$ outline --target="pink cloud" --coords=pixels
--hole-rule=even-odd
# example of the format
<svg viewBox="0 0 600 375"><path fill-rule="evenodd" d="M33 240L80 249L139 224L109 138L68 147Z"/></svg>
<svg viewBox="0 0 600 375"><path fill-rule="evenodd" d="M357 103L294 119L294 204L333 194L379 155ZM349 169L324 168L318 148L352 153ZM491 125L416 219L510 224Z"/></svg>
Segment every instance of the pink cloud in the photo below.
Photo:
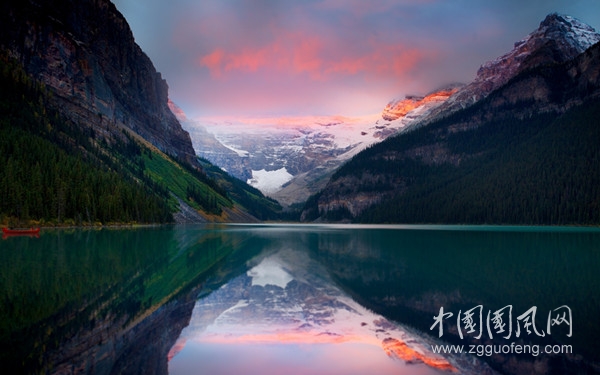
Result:
<svg viewBox="0 0 600 375"><path fill-rule="evenodd" d="M199 64L206 67L210 70L212 75L216 77L220 77L225 53L221 49L217 49L207 55L203 56L199 59Z"/></svg>
<svg viewBox="0 0 600 375"><path fill-rule="evenodd" d="M434 57L431 53L399 44L364 43L360 49L346 49L334 40L300 33L284 33L267 44L255 47L249 46L245 47L240 50L231 50L225 51L223 47L218 47L197 59L199 66L208 69L213 77L220 78L226 73L240 72L245 73L253 73L263 70L267 72L293 75L306 74L314 80L326 80L334 76L373 75L390 75L390 78L403 76L409 73L419 62Z"/></svg>
<svg viewBox="0 0 600 375"><path fill-rule="evenodd" d="M394 56L392 59L391 70L397 75L403 75L412 69L422 61L428 59L433 59L436 54L428 51L424 51L417 49L404 49L402 50L393 50Z"/></svg>
<svg viewBox="0 0 600 375"><path fill-rule="evenodd" d="M224 68L225 71L239 70L244 71L253 72L264 66L268 64L267 58L268 59L271 52L265 49L254 50L246 49L238 54L232 54L228 55L228 60Z"/></svg>
<svg viewBox="0 0 600 375"><path fill-rule="evenodd" d="M293 62L292 66L295 73L307 72L316 75L320 72L324 63L323 58L320 56L324 46L322 41L315 37L301 38L303 37L294 37L293 45L294 44L298 46L293 49Z"/></svg>

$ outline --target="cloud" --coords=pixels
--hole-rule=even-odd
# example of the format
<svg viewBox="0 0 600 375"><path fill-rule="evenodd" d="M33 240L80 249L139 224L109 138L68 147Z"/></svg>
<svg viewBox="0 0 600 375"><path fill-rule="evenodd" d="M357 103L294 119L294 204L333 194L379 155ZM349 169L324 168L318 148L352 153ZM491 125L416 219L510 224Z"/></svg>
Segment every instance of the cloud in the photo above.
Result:
<svg viewBox="0 0 600 375"><path fill-rule="evenodd" d="M371 76L376 75L394 79L405 76L421 62L435 57L434 53L401 44L382 45L376 42L363 43L360 48L346 49L337 41L303 33L287 33L280 32L279 36L266 45L226 50L226 47L217 47L196 59L199 67L208 69L212 78L223 78L229 73L264 73L288 75L299 75L306 74L311 80L328 80L336 77L362 75Z"/></svg>
<svg viewBox="0 0 600 375"><path fill-rule="evenodd" d="M203 56L199 59L199 64L202 66L206 66L211 72L214 77L221 77L222 64L224 60L224 53L222 49L217 49L207 55Z"/></svg>
<svg viewBox="0 0 600 375"><path fill-rule="evenodd" d="M307 115L340 113L350 115L373 113L380 110L389 101L407 94L423 94L449 82L466 82L473 79L480 65L510 50L514 43L535 29L548 13L554 11L570 14L599 28L600 13L595 12L597 0L581 0L570 2L555 0L528 2L509 0L501 2L485 2L474 0L380 0L373 2L358 0L205 0L201 1L175 0L167 2L159 0L113 0L132 26L136 39L169 83L171 97L190 115L247 114Z"/></svg>

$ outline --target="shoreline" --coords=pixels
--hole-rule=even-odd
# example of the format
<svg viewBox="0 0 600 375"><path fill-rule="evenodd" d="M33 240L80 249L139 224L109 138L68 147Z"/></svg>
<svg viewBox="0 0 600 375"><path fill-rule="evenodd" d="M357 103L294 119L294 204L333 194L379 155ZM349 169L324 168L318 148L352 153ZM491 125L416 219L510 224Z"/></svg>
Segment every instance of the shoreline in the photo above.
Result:
<svg viewBox="0 0 600 375"><path fill-rule="evenodd" d="M267 221L254 223L242 222L215 222L193 223L179 223L175 222L163 223L114 223L100 224L102 223L77 225L70 224L41 224L34 221L27 224L12 226L5 222L0 223L0 228L21 229L40 228L41 230L62 229L98 229L145 228L171 226L208 225L212 224L231 225L270 226L314 226L344 228L401 229L424 230L468 230L503 229L525 230L526 229L557 229L561 228L568 229L581 229L600 230L600 224L554 224L550 225L538 224L469 224L461 223L457 224L449 223L438 224L430 223L355 223L315 222Z"/></svg>

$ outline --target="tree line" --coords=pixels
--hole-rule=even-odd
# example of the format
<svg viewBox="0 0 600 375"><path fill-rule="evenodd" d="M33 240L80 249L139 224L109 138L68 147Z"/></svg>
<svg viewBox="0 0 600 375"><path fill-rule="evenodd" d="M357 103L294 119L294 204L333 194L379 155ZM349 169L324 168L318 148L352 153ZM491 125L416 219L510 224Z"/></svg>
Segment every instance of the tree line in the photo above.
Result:
<svg viewBox="0 0 600 375"><path fill-rule="evenodd" d="M523 119L508 115L497 116L473 129L456 132L447 130L450 124L463 122L481 108L474 108L457 114L424 128L386 140L357 155L334 174L332 181L352 177L359 181L353 188L357 191L378 192L385 195L385 199L354 218L347 209L329 213L317 212L320 195L312 196L305 208L308 220L321 216L330 221L348 220L367 223L465 223L486 224L591 225L600 224L600 100L594 99L574 108L561 115L551 113L539 114ZM439 146L459 162L448 159L437 164L410 153L416 148L432 145ZM377 178L364 179L365 173Z"/></svg>
<svg viewBox="0 0 600 375"><path fill-rule="evenodd" d="M23 72L19 65L3 56L0 60L0 155L0 221L13 225L19 225L34 221L50 224L84 224L117 222L122 223L138 222L145 223L167 222L172 221L172 213L164 196L169 194L157 184L145 183L126 171L126 166L120 165L113 155L92 142L93 135L91 129L86 130L62 118L59 112L49 104L51 95L42 84L38 83Z"/></svg>
<svg viewBox="0 0 600 375"><path fill-rule="evenodd" d="M561 225L574 224L600 224L600 125L600 101L593 101L558 117L554 115L540 115L526 120L506 119L488 124L475 130L459 133L449 138L447 144L454 153L465 155L465 160L458 165L446 164L437 166L421 165L415 175L414 162L408 163L406 175L413 177L413 183L404 194L395 194L392 199L365 211L356 220L362 222L468 223ZM404 174L403 166L396 164L392 168Z"/></svg>

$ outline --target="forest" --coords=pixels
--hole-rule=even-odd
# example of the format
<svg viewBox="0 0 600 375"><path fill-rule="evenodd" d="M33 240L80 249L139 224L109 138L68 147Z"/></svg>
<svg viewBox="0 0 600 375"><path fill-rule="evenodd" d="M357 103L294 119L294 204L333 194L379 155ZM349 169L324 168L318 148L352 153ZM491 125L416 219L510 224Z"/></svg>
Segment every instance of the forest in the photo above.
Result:
<svg viewBox="0 0 600 375"><path fill-rule="evenodd" d="M222 176L209 177L204 171L162 153L124 129L120 133L109 137L99 135L93 128L66 120L52 103L52 93L25 73L19 65L7 56L1 56L0 61L0 164L2 168L0 175L0 224L7 226L93 225L173 222L173 214L179 207L177 197L196 209L211 215L220 215L225 207L233 208L234 202L226 189L233 183ZM252 192L252 198L239 187L234 195L235 202L257 216L275 218L281 207L258 192Z"/></svg>
<svg viewBox="0 0 600 375"><path fill-rule="evenodd" d="M22 225L34 222L43 225L64 224L77 225L99 223L172 222L172 213L165 199L167 192L164 188L140 184L120 171L116 161L92 143L94 136L91 130L86 132L75 124L67 122L49 104L50 92L23 72L18 65L3 57L0 79L0 161L3 170L0 176L0 222L11 225Z"/></svg>
<svg viewBox="0 0 600 375"><path fill-rule="evenodd" d="M488 125L487 131L502 133L494 137L497 141L495 147L479 158L466 161L461 167L450 167L438 176L437 188L428 193L426 184L418 184L404 195L395 198L384 206L374 207L361 215L359 220L365 222L388 220L394 217L398 220L412 219L421 222L494 223L565 225L563 224L594 224L600 222L600 154L597 146L600 142L600 133L597 122L600 115L600 103L595 103L556 119L540 116L534 121L518 121ZM484 139L491 136L483 128L473 134L460 134L473 139ZM454 139L452 147L457 149L462 140ZM463 147L468 147L467 140L463 140ZM422 172L433 172L427 168Z"/></svg>
<svg viewBox="0 0 600 375"><path fill-rule="evenodd" d="M536 114L523 119L508 115L498 116L464 131L452 131L451 125L464 123L477 111L487 108L482 105L463 111L428 126L387 140L364 151L336 172L331 181L354 178L363 184L352 188L360 192L376 192L386 198L354 217L345 208L317 213L329 221L351 221L365 223L436 223L574 225L598 225L600 219L600 100L592 99L559 115L554 113ZM419 155L416 151L427 147L444 150L444 158L435 162ZM305 211L316 218L320 195L310 198Z"/></svg>

